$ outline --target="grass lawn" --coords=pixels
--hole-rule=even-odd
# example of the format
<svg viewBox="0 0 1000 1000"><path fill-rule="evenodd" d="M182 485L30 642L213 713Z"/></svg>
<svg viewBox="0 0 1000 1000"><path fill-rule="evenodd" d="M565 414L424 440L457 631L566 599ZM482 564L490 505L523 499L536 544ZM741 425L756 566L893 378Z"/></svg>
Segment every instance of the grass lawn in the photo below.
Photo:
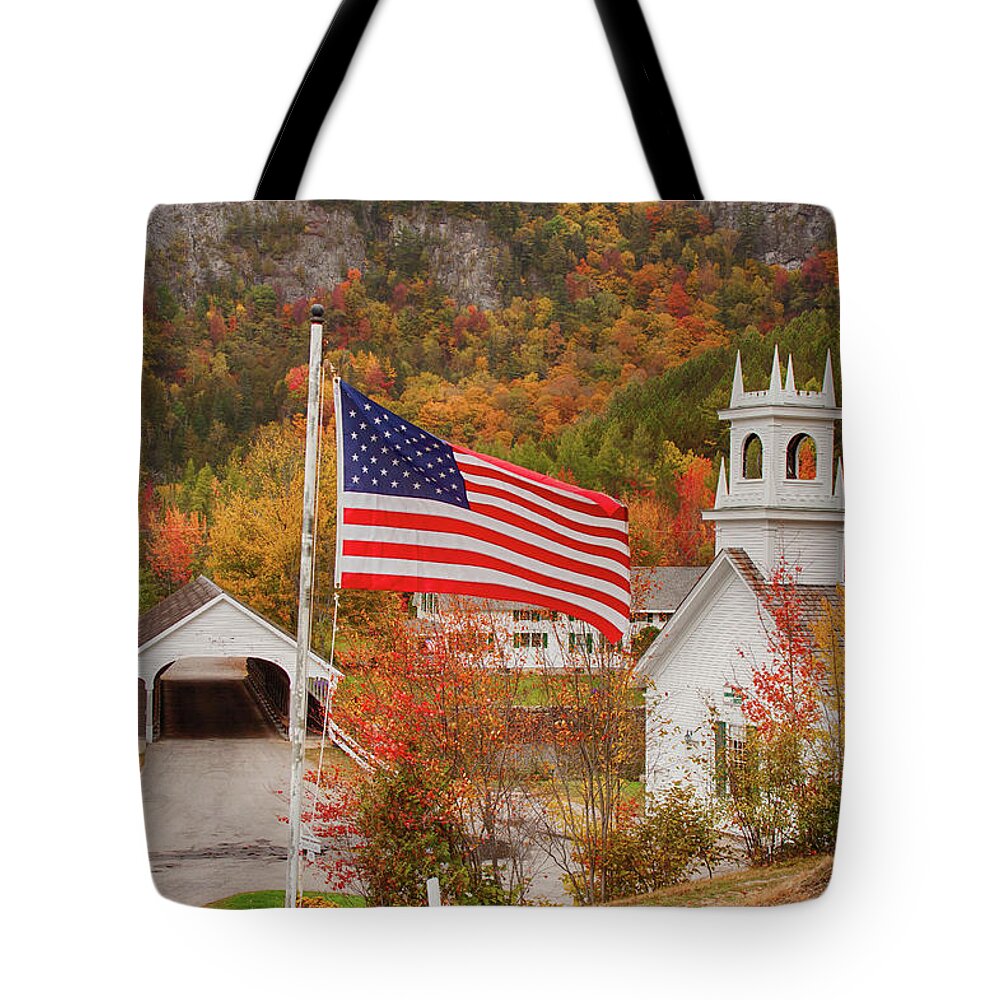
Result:
<svg viewBox="0 0 1000 1000"><path fill-rule="evenodd" d="M822 855L780 863L683 883L648 894L615 901L611 906L677 906L696 907L719 906L770 906L803 901L819 896L827 886L832 872L832 855Z"/></svg>
<svg viewBox="0 0 1000 1000"><path fill-rule="evenodd" d="M576 696L583 698L582 692L576 692L571 681L583 686L596 687L602 683L600 676L589 677L585 675L566 675L553 671L550 675L534 672L523 672L517 678L517 685L513 696L514 704L526 707L538 707L555 705L566 699L571 692ZM341 696L354 694L353 688L361 683L360 678L347 672L340 681L338 687ZM630 690L628 703L630 707L641 708L645 706L644 688L635 687Z"/></svg>
<svg viewBox="0 0 1000 1000"><path fill-rule="evenodd" d="M537 707L558 704L559 700L558 696L573 689L563 675L553 673L551 680L540 674L526 673L518 678L515 699L517 704L528 707ZM644 689L634 688L630 691L629 704L633 707L644 707ZM584 676L580 676L575 679L581 684L589 684L593 688L601 683L601 679L597 677L588 678Z"/></svg>
<svg viewBox="0 0 1000 1000"><path fill-rule="evenodd" d="M643 781L625 779L623 784L622 795L627 800L632 800L641 803L645 802L645 785Z"/></svg>
<svg viewBox="0 0 1000 1000"><path fill-rule="evenodd" d="M528 785L532 794L554 820L558 820L562 810L567 803L578 813L582 813L585 804L584 783L582 779L570 779L564 783L555 784L553 778L537 778ZM645 799L645 784L640 781L622 779L621 795L623 802L633 801L642 804Z"/></svg>
<svg viewBox="0 0 1000 1000"><path fill-rule="evenodd" d="M230 910L241 910L265 908L282 908L284 904L284 890L262 890L238 894L207 904L206 908ZM314 900L318 905L334 908L350 908L365 907L363 897L339 893L306 892L303 897L307 900Z"/></svg>

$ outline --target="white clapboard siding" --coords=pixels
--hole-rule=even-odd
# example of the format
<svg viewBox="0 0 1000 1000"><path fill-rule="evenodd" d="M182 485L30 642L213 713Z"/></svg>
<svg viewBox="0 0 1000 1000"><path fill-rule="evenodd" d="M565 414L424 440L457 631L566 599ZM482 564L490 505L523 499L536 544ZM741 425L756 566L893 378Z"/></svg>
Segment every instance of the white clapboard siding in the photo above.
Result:
<svg viewBox="0 0 1000 1000"><path fill-rule="evenodd" d="M716 551L730 548L743 548L758 567L774 567L782 557L791 568L800 568L799 581L804 584L826 584L844 581L844 528L842 522L782 521L776 515L766 519L745 519L737 521L720 521L716 523Z"/></svg>
<svg viewBox="0 0 1000 1000"><path fill-rule="evenodd" d="M172 662L185 657L254 657L276 663L291 678L295 667L296 645L294 640L228 595L223 593L145 644L139 651L139 675L149 687L160 670ZM309 677L327 677L327 671L321 659L311 653Z"/></svg>
<svg viewBox="0 0 1000 1000"><path fill-rule="evenodd" d="M743 721L738 710L724 701L725 686L732 681L749 690L751 662L764 656L765 643L756 596L727 563L719 566L721 579L712 582L711 593L702 596L704 604L696 622L678 634L670 644L660 643L666 654L657 666L652 686L647 690L647 728L646 769L647 791L656 794L674 781L689 778L707 790L711 777L703 765L711 758L714 735L711 726L711 710L713 706L722 720L737 723ZM684 738L690 732L693 746Z"/></svg>

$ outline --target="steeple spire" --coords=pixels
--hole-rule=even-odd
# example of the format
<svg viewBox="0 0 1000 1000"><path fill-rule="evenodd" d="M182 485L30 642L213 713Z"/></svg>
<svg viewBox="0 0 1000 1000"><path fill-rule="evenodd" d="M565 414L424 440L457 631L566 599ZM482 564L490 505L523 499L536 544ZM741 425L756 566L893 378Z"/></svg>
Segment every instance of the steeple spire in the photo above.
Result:
<svg viewBox="0 0 1000 1000"><path fill-rule="evenodd" d="M725 457L721 461L719 476L715 499L715 509L720 508L725 500L728 496L728 487L726 473Z"/></svg>
<svg viewBox="0 0 1000 1000"><path fill-rule="evenodd" d="M842 499L844 495L843 480L843 466L842 459L838 459L834 489L833 493L834 497Z"/></svg>
<svg viewBox="0 0 1000 1000"><path fill-rule="evenodd" d="M785 390L788 395L796 395L796 388L794 374L792 354L789 354Z"/></svg>
<svg viewBox="0 0 1000 1000"><path fill-rule="evenodd" d="M780 395L781 387L780 362L778 347L776 343L775 348L769 388L769 395L774 396Z"/></svg>
<svg viewBox="0 0 1000 1000"><path fill-rule="evenodd" d="M831 352L828 350L827 354L822 393L828 399L830 407L836 405Z"/></svg>
<svg viewBox="0 0 1000 1000"><path fill-rule="evenodd" d="M730 406L735 406L744 393L740 351L738 350L736 359L733 383L730 402Z"/></svg>

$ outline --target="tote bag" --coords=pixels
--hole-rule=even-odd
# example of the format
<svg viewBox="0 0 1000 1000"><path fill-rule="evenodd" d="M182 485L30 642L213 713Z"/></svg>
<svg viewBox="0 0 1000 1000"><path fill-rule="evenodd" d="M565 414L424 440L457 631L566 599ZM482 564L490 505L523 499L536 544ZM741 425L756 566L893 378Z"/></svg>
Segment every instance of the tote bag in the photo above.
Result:
<svg viewBox="0 0 1000 1000"><path fill-rule="evenodd" d="M309 151L376 3L342 2L281 127L252 202L158 206L149 217L145 296L140 495L139 744L150 867L157 891L174 901L225 908L425 905L771 905L820 895L833 866L844 748L844 501L840 430L838 274L833 218L819 206L704 201L639 4L597 2L661 202L617 204L295 201Z"/></svg>

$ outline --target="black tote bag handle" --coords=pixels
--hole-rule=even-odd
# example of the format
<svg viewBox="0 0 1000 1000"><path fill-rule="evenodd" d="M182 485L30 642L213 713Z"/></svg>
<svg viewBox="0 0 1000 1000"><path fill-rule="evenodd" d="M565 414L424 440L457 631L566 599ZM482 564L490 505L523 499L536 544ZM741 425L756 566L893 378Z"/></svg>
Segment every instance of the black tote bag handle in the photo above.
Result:
<svg viewBox="0 0 1000 1000"><path fill-rule="evenodd" d="M702 195L688 147L642 11L638 0L595 0L650 170L661 199L702 200ZM255 194L255 200L294 200L317 134L343 80L378 0L342 0L291 104L268 157Z"/></svg>

